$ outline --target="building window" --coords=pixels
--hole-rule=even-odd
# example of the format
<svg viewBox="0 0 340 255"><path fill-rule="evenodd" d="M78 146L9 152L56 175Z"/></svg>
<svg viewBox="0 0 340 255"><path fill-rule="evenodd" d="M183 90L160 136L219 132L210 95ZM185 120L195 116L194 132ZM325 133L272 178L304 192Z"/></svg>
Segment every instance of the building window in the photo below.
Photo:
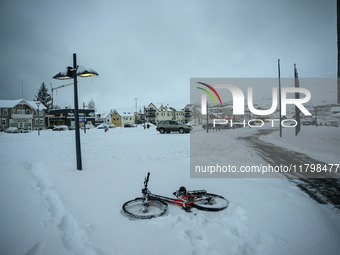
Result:
<svg viewBox="0 0 340 255"><path fill-rule="evenodd" d="M1 119L1 124L2 126L6 126L6 119Z"/></svg>
<svg viewBox="0 0 340 255"><path fill-rule="evenodd" d="M35 120L35 124L36 126L40 125L38 126L43 126L44 125L44 121L41 117L40 119L40 123L39 125L39 120L37 117Z"/></svg>

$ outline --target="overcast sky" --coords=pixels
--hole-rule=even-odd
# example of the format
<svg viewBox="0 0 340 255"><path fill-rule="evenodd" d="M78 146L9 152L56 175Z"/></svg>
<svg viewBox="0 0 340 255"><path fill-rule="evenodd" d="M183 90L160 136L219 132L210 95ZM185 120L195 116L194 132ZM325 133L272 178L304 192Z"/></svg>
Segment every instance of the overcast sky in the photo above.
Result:
<svg viewBox="0 0 340 255"><path fill-rule="evenodd" d="M2 0L0 4L0 99L15 99L22 98L22 83L24 99L33 100L42 82L46 84L51 94L51 86L56 87L70 82L51 79L54 75L73 64L72 54L76 52L78 64L96 70L99 74L99 78L79 78L79 105L93 99L99 112L111 109L135 109L135 98L138 98L138 108L151 102L158 106L162 104L181 108L190 102L190 78L204 77L267 78L277 77L277 58L281 59L281 77L293 77L293 64L297 64L300 77L336 77L337 64L336 55L336 0L278 0L274 1L218 0L179 1L173 0L134 0L121 1L105 0L59 1L39 0ZM62 108L68 105L73 106L73 85L54 91L54 102Z"/></svg>

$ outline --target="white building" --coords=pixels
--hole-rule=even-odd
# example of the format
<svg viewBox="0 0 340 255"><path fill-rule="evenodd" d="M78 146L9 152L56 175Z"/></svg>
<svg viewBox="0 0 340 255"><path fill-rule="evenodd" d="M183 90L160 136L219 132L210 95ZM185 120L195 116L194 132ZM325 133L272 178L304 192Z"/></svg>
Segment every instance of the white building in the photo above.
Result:
<svg viewBox="0 0 340 255"><path fill-rule="evenodd" d="M134 125L134 119L135 121L134 113L130 112L122 112L120 113L121 119L121 123L123 127L128 124L130 125Z"/></svg>
<svg viewBox="0 0 340 255"><path fill-rule="evenodd" d="M158 109L153 103L150 103L148 107L145 110L145 118L147 122L151 122L152 123L157 124L161 121L166 120L177 120L186 123L190 121L192 117L191 114L191 110L189 106L187 106L183 109L179 111L172 107L165 106L161 105Z"/></svg>
<svg viewBox="0 0 340 255"><path fill-rule="evenodd" d="M18 99L16 100L0 100L0 130L3 131L10 127L15 127L21 130L33 130L39 127L40 129L45 128L45 113L47 109L43 104L39 104L39 116L38 113L38 107L35 101L28 101L24 99Z"/></svg>

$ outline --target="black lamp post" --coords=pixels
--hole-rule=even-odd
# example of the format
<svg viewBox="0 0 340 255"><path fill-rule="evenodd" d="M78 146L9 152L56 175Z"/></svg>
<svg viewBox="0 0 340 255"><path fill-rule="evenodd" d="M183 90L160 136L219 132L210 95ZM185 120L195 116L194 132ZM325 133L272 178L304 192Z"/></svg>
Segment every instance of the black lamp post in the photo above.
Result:
<svg viewBox="0 0 340 255"><path fill-rule="evenodd" d="M69 66L66 72L60 72L53 77L55 79L61 80L70 79L74 79L74 100L75 134L76 148L77 168L78 170L82 170L81 150L80 141L79 121L78 104L77 80L77 76L84 77L94 76L98 76L98 73L91 69L80 68L77 64L76 58L76 54L74 52L73 57L73 68Z"/></svg>

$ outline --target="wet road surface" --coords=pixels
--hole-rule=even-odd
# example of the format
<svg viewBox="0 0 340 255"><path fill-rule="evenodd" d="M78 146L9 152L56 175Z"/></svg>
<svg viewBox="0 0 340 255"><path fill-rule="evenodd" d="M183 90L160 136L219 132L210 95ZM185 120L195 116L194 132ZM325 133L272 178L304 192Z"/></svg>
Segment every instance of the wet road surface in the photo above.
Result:
<svg viewBox="0 0 340 255"><path fill-rule="evenodd" d="M292 182L295 183L298 187L309 195L313 199L322 204L326 204L330 205L340 211L340 176L339 169L337 174L333 173L329 174L327 170L319 173L310 169L311 168L305 169L310 165L316 166L317 165L325 166L329 167L325 162L321 162L301 153L295 152L260 140L259 137L273 132L273 130L259 130L258 132L250 136L237 138L245 142L255 150L257 154L269 164L274 166L287 165L300 166L302 167L301 171L292 172L283 174Z"/></svg>

